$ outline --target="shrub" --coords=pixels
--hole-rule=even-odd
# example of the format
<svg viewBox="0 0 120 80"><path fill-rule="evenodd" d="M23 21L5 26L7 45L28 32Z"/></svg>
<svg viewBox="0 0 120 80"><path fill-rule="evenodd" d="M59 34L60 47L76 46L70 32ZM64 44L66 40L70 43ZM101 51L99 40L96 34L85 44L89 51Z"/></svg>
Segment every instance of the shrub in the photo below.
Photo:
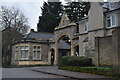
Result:
<svg viewBox="0 0 120 80"><path fill-rule="evenodd" d="M92 59L87 57L83 57L73 56L66 56L62 57L61 61L61 65L64 66L92 66Z"/></svg>

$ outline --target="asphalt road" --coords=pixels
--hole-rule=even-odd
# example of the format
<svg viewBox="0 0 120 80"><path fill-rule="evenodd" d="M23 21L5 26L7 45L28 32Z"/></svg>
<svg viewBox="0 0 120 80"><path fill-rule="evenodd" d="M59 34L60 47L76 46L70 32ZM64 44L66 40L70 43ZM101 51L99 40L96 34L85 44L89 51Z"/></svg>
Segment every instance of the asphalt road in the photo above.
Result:
<svg viewBox="0 0 120 80"><path fill-rule="evenodd" d="M39 72L32 71L28 68L3 68L2 71L2 78L66 78L62 76L60 76L54 75L41 73Z"/></svg>

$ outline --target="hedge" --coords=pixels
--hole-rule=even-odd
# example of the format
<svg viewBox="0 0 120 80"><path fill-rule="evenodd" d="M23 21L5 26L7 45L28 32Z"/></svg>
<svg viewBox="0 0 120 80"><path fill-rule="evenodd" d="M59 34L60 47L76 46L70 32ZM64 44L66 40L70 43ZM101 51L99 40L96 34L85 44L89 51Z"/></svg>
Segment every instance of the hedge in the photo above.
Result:
<svg viewBox="0 0 120 80"><path fill-rule="evenodd" d="M73 56L66 56L62 57L61 61L61 65L64 66L92 66L93 64L92 63L92 59L87 57L83 57Z"/></svg>

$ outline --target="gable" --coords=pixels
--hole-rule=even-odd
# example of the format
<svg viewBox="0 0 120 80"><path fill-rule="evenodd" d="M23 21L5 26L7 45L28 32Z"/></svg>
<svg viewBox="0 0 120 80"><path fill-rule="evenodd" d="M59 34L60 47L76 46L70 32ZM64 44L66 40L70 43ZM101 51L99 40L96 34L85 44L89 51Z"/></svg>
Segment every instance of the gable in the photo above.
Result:
<svg viewBox="0 0 120 80"><path fill-rule="evenodd" d="M59 28L60 26L64 26L70 24L71 21L70 20L68 17L67 13L64 12L62 16L61 20L59 24Z"/></svg>

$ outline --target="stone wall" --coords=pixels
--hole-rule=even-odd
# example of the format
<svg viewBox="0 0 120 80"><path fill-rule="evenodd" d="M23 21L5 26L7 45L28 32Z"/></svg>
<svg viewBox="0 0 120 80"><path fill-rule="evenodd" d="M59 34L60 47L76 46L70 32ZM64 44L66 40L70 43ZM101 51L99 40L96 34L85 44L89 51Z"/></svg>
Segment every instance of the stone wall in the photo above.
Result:
<svg viewBox="0 0 120 80"><path fill-rule="evenodd" d="M68 36L70 39L71 40L71 44L73 44L72 40L74 38L74 34L76 33L76 26L74 25L67 26L63 28L56 29L54 33L55 35L54 36L55 36L55 65L57 65L58 64L58 44L61 37L63 37L63 36ZM73 55L74 54L73 51L71 50L71 55ZM73 46L71 45L71 49ZM68 24L69 25L69 24Z"/></svg>
<svg viewBox="0 0 120 80"><path fill-rule="evenodd" d="M19 61L19 65L49 65L49 63L44 61Z"/></svg>
<svg viewBox="0 0 120 80"><path fill-rule="evenodd" d="M0 69L2 66L2 31L0 29ZM1 27L1 26L0 25L0 27Z"/></svg>
<svg viewBox="0 0 120 80"><path fill-rule="evenodd" d="M12 46L12 62L11 63L12 65L24 65L26 63L27 66L29 63L31 65L41 64L42 63L43 64L47 63L48 64L48 51L49 51L49 47L48 44L40 44L40 43L18 43L18 44ZM29 46L29 49L28 52L29 52L29 57L28 57L28 60L21 60L20 55L21 55L20 46ZM33 46L40 46L41 49L40 49L41 59L36 61L33 59L33 53L35 52L33 51ZM16 53L16 48L15 47L18 46L19 49L18 50L19 50L18 52L19 52L19 56L17 56L17 60L15 60L15 53ZM32 62L30 62L31 60ZM44 62L46 62L44 63ZM21 61L21 62L20 61ZM27 62L27 63L26 62ZM22 64L23 63L23 64Z"/></svg>
<svg viewBox="0 0 120 80"><path fill-rule="evenodd" d="M93 60L96 65L109 65L116 66L120 66L120 28L118 27L119 28L114 28L112 35L107 37L99 37L95 38L95 48L94 59Z"/></svg>
<svg viewBox="0 0 120 80"><path fill-rule="evenodd" d="M112 45L113 47L112 48L114 49L112 49L114 57L113 55L113 64L120 67L120 27L116 28L115 29L113 32L112 41Z"/></svg>
<svg viewBox="0 0 120 80"><path fill-rule="evenodd" d="M113 56L113 60L114 68L114 72L120 75L120 27L116 28L113 32L112 41L113 48L113 52L115 56Z"/></svg>
<svg viewBox="0 0 120 80"><path fill-rule="evenodd" d="M99 29L104 28L104 21L103 23L104 19L104 13L103 15L104 10L98 2L92 2L91 5L90 9L88 13L89 19L88 20L88 24L89 28L88 31Z"/></svg>
<svg viewBox="0 0 120 80"><path fill-rule="evenodd" d="M112 55L113 57L114 55L112 51L112 37L111 36L109 37L104 37L95 39L97 40L97 43L95 43L99 46L96 46L96 49L98 49L98 53L97 54L99 55L95 56L99 59L96 60L98 60L98 64L101 65L113 65L112 59ZM99 57L97 57L97 56L98 56Z"/></svg>

